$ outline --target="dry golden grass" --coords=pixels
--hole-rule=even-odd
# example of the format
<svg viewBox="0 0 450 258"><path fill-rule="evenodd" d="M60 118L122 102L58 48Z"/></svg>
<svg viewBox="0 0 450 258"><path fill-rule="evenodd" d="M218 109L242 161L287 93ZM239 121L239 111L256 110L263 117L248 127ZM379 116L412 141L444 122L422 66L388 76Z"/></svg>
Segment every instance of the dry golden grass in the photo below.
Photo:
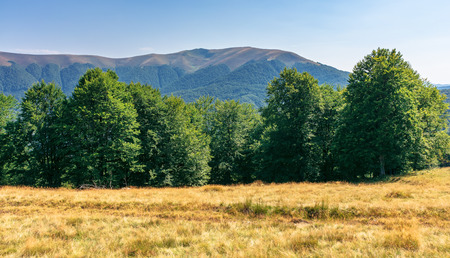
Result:
<svg viewBox="0 0 450 258"><path fill-rule="evenodd" d="M0 187L0 256L78 257L165 256L221 256L244 257L278 256L287 257L310 256L319 257L359 256L380 257L392 256L405 257L450 257L450 168L419 172L414 175L395 178L389 182L366 184L352 184L339 182L327 183L272 184L255 183L251 185L221 186L216 185L193 188L156 188L104 190L39 189L23 187Z"/></svg>

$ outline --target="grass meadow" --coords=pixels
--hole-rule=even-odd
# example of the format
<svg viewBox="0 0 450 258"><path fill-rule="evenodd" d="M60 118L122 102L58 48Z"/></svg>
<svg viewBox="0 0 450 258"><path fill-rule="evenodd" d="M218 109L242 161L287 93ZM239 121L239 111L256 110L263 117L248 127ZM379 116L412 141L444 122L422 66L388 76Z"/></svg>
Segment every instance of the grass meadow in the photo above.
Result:
<svg viewBox="0 0 450 258"><path fill-rule="evenodd" d="M254 183L250 185L222 186L214 185L186 188L138 188L111 190L38 189L34 188L5 186L0 188L0 256L79 257L170 256L219 257L296 257L300 256L327 257L450 257L450 167L417 172L411 175L391 178L385 182L351 184L342 182L270 184Z"/></svg>

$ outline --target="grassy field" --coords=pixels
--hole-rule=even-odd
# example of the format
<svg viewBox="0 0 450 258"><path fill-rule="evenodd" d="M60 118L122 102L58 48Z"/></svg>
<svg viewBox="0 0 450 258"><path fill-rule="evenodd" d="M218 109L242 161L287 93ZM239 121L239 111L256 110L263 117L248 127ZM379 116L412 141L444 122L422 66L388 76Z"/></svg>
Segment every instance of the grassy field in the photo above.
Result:
<svg viewBox="0 0 450 258"><path fill-rule="evenodd" d="M380 257L387 256L450 257L450 168L418 172L413 175L393 178L388 182L378 183L352 184L339 182L327 183L260 184L229 186L207 186L195 188L158 188L103 190L39 189L19 187L0 187L0 256L101 257L122 256L222 256L242 257L279 256L285 257L306 256L350 257L359 256Z"/></svg>

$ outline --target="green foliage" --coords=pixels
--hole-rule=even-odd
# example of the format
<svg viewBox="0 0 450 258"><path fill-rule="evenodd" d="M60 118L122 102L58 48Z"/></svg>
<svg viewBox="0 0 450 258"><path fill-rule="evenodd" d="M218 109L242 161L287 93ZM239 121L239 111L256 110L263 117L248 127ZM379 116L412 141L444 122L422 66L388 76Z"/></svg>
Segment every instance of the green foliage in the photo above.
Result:
<svg viewBox="0 0 450 258"><path fill-rule="evenodd" d="M445 103L449 104L450 102L450 89L446 88L445 89L441 89L439 90L442 95L443 93L443 95L447 97L444 100Z"/></svg>
<svg viewBox="0 0 450 258"><path fill-rule="evenodd" d="M67 155L68 159L67 176L70 181L76 185L87 183L112 187L127 185L130 174L140 170L140 165L136 162L141 149L138 137L137 113L134 107L131 94L126 89L126 84L118 82L117 74L111 71L103 72L97 68L87 72L80 80L68 104L65 115L67 119L63 128L68 131L71 142Z"/></svg>
<svg viewBox="0 0 450 258"><path fill-rule="evenodd" d="M314 132L317 130L317 122L316 115L320 113L320 89L317 81L310 75L306 73L299 73L294 69L285 69L281 72L279 77L272 80L268 87L268 92L267 107L262 109L262 113L265 129L262 137L261 158L262 167L260 173L260 179L267 181L283 182L296 181L313 180L318 177L319 169L319 160L320 150L315 141L315 136Z"/></svg>
<svg viewBox="0 0 450 258"><path fill-rule="evenodd" d="M230 73L230 69L226 65L222 64L223 65L210 66L199 70L193 73L185 75L175 82L167 86L162 89L163 93L170 93L176 91L204 87L209 85L218 79Z"/></svg>
<svg viewBox="0 0 450 258"><path fill-rule="evenodd" d="M192 105L186 105L182 99L177 97L172 96L163 98L166 106L164 117L165 121L165 130L161 133L163 137L159 146L160 151L156 158L155 177L153 183L162 186L197 186L207 184L210 174L210 167L207 165L210 160L209 137L201 131L201 125L194 122L193 118L199 115L197 110Z"/></svg>
<svg viewBox="0 0 450 258"><path fill-rule="evenodd" d="M446 96L440 93L440 92L437 88L426 81L423 81L419 88L415 90L416 96L418 103L417 108L420 121L419 126L421 133L419 149L420 151L415 153L412 155L413 169L421 169L432 166L436 166L444 162L450 153L450 136L445 132L448 127L448 103L445 103ZM416 155L420 153L423 155Z"/></svg>
<svg viewBox="0 0 450 258"><path fill-rule="evenodd" d="M54 64L47 64L42 68L42 72L40 80L42 80L46 82L52 82L59 86L60 87L62 87L62 83L60 73L60 68L58 65Z"/></svg>
<svg viewBox="0 0 450 258"><path fill-rule="evenodd" d="M117 67L116 71L130 84L120 82L116 72L90 68L91 64L73 64L61 70L57 65L40 66L34 63L24 69L14 63L9 67L0 67L0 86L9 85L17 75L21 81L17 88L6 86L5 93L29 88L25 83L39 79L51 80L55 83L36 82L27 90L16 114L17 103L14 97L0 94L0 184L78 187L85 184L101 187L142 186L200 186L208 183L219 184L249 183L257 179L269 182L351 180L377 174L398 173L448 163L450 159L450 137L446 132L448 120L446 98L432 84L422 80L396 50L377 49L358 63L350 76L348 87L343 90L335 85L320 84L311 74L284 67L283 63L276 61L252 61L232 71L225 65L211 66L186 75L180 69L169 66L139 67ZM299 209L308 218L345 216L336 209L330 209L322 204ZM240 212L258 215L293 211L273 209L269 206L247 202L235 208ZM296 64L299 69L309 69L320 78L331 78L336 75L330 67L308 63ZM264 106L262 84L277 74L267 87L266 105L257 112L249 102ZM181 97L160 95L178 89L177 93L195 102L187 104ZM186 53L198 58L210 55L209 51L200 50ZM68 100L62 91L69 90L76 79L79 83ZM214 92L228 99L239 98L243 101L229 100L223 101L210 97ZM131 82L133 78L155 83L156 87ZM62 89L57 84L65 85Z"/></svg>
<svg viewBox="0 0 450 258"><path fill-rule="evenodd" d="M25 70L30 74L37 80L39 80L40 77L41 79L42 69L38 64L34 63L33 63L29 65L28 65Z"/></svg>
<svg viewBox="0 0 450 258"><path fill-rule="evenodd" d="M338 179L338 175L336 173L336 156L333 148L336 138L336 132L339 124L341 111L344 105L343 90L339 88L336 90L330 85L324 84L320 86L320 102L318 114L315 116L317 127L315 133L314 143L316 144L319 149L319 171L320 169L318 180L325 181L334 180Z"/></svg>
<svg viewBox="0 0 450 258"><path fill-rule="evenodd" d="M5 129L6 133L1 135L1 142L0 163L2 171L2 176L1 181L2 184L15 185L19 184L24 185L33 185L35 182L35 178L27 173L29 170L29 147L26 147L28 143L24 133L25 129L20 123L16 122L8 123Z"/></svg>
<svg viewBox="0 0 450 258"><path fill-rule="evenodd" d="M264 106L265 90L268 82L280 73L286 65L278 60L259 60L249 62L233 70L223 64L214 65L189 73L175 66L164 65L160 66L118 66L113 68L121 81L126 83L137 82L148 84L160 89L163 94L181 96L186 102L193 102L201 96L207 95L214 96L220 99L234 99L260 107ZM42 80L46 82L53 82L61 87L65 94L70 95L74 89L79 79L87 70L96 67L92 64L73 63L66 67L60 67L55 64L48 64L42 67L33 62L24 69L20 65L14 64L8 67L0 65L0 87L5 93L12 94L18 98L23 96L23 92L33 83ZM311 63L297 63L293 65L300 71L307 71L318 79L320 83L328 83L332 85L345 85L349 74L328 66ZM197 55L195 51L190 54L198 58L207 58L211 54Z"/></svg>
<svg viewBox="0 0 450 258"><path fill-rule="evenodd" d="M160 145L163 141L167 128L165 116L167 112L166 106L162 99L160 91L151 87L152 86L131 83L128 87L128 91L132 94L134 106L137 112L137 121L139 125L139 136L141 147L139 158L139 164L143 165L144 173L133 173L130 178L130 184L135 185L148 185L155 176L155 171L158 167L157 161L158 159L158 155L161 155Z"/></svg>
<svg viewBox="0 0 450 258"><path fill-rule="evenodd" d="M0 79L1 91L6 94L10 94L15 96L17 98L22 97L25 91L34 83L39 81L31 75L24 69L19 65L12 62L11 66L0 66Z"/></svg>
<svg viewBox="0 0 450 258"><path fill-rule="evenodd" d="M398 173L424 167L432 163L433 157L432 142L438 139L436 135L445 128L445 120L442 116L446 109L443 98L435 88L422 81L417 74L396 50L379 49L374 51L355 66L349 80L349 84L345 92L345 96L347 104L344 109L342 123L338 133L338 139L335 150L339 152L340 169L346 178L361 177L368 173L384 175L387 171L391 173Z"/></svg>
<svg viewBox="0 0 450 258"><path fill-rule="evenodd" d="M12 121L15 119L16 115L15 109L17 105L17 101L14 97L10 95L6 96L5 94L1 93L0 94L0 132L3 133L4 129L8 122Z"/></svg>
<svg viewBox="0 0 450 258"><path fill-rule="evenodd" d="M90 64L85 64L75 63L65 68L61 69L60 74L61 82L61 86L63 90L66 94L70 94L72 93L80 78L88 69L92 69L96 67ZM55 79L51 79L50 81L54 80Z"/></svg>
<svg viewBox="0 0 450 258"><path fill-rule="evenodd" d="M274 78L286 66L282 63L274 60L272 61L254 61L247 63L236 69L224 75L218 74L217 79L206 85L189 89L181 89L174 91L174 95L180 96L188 102L194 101L201 96L209 95L210 96L214 96L219 99L233 99L255 105L256 107L260 107L264 105L265 89L267 85L267 82ZM203 79L202 79L202 81L208 81Z"/></svg>
<svg viewBox="0 0 450 258"><path fill-rule="evenodd" d="M208 84L203 83L209 81L201 78L195 80L204 82L194 86L190 86L190 90L186 87L177 87L182 84L178 82L174 83L173 94L181 97L188 102L194 101L201 96L209 95L221 99L234 99L246 103L252 104L259 108L265 105L264 101L266 94L265 88L268 82L278 75L284 69L286 65L276 60L269 61L261 60L247 63L236 69L224 75L218 73L216 67L214 75L217 79ZM334 68L324 65L309 63L297 63L292 66L300 71L308 72L318 79L320 83L328 83L334 86L347 84L348 74L347 72L340 71ZM197 78L203 74L195 73L191 75ZM212 66L210 70L214 70Z"/></svg>
<svg viewBox="0 0 450 258"><path fill-rule="evenodd" d="M135 174L130 182L135 185L141 185L148 184L158 186L187 186L202 185L206 184L209 178L209 170L208 163L210 159L209 141L209 137L203 133L202 128L203 122L197 110L192 106L186 105L182 99L174 97L168 97L162 98L159 90L154 89L150 86L138 84L130 84L129 87L133 97L135 106L138 115L137 120L139 123L139 135L142 149L139 158L139 163L144 167L145 173L139 174Z"/></svg>
<svg viewBox="0 0 450 258"><path fill-rule="evenodd" d="M156 88L163 89L170 86L172 82L177 81L183 73L180 69L168 66L146 66L142 67L128 66L120 66L115 68L115 71L118 75L121 81L128 83L133 82L139 82L143 84L149 84Z"/></svg>
<svg viewBox="0 0 450 258"><path fill-rule="evenodd" d="M210 144L212 159L209 164L211 167L211 176L210 183L215 184L229 184L241 182L249 182L253 181L254 167L251 162L254 152L253 147L255 140L252 134L260 122L260 117L256 110L249 104L242 104L233 100L229 101L222 101L218 100L213 103L211 99L200 98L196 105L205 116L206 124L204 129L211 138L211 144Z"/></svg>
<svg viewBox="0 0 450 258"><path fill-rule="evenodd" d="M25 92L25 96L20 105L20 114L17 121L7 126L6 141L2 147L8 157L2 156L1 159L4 165L4 170L9 182L14 184L59 186L60 172L58 168L59 157L58 146L55 142L58 135L55 128L56 120L65 96L60 89L53 84L47 84L43 82L35 84Z"/></svg>
<svg viewBox="0 0 450 258"><path fill-rule="evenodd" d="M0 146L1 150L0 157L0 185L8 183L5 179L6 165L10 157L11 153L4 152L12 145L9 133L11 133L11 130L7 130L7 124L9 128L11 123L16 117L16 112L15 110L17 106L17 102L13 96L7 96L0 92Z"/></svg>
<svg viewBox="0 0 450 258"><path fill-rule="evenodd" d="M247 85L241 85L238 83L234 83L232 84L214 84L204 87L196 88L191 90L177 91L172 94L176 95L181 97L188 102L192 102L196 100L200 96L214 96L220 99L233 99L250 104L254 105L256 107L261 107L265 105L264 100L266 90L265 89L266 85L257 84Z"/></svg>
<svg viewBox="0 0 450 258"><path fill-rule="evenodd" d="M330 66L319 64L319 65L311 63L297 63L292 66L300 72L307 72L317 79L319 82L319 84L325 84L327 83L335 87L340 85L342 86L347 85L348 81L348 77L349 73L348 72L340 71Z"/></svg>
<svg viewBox="0 0 450 258"><path fill-rule="evenodd" d="M61 171L59 169L60 156L58 146L56 143L58 135L56 126L57 120L61 113L62 104L65 99L65 96L61 89L52 83L47 84L43 81L33 85L25 94L25 96L21 103L21 113L18 121L25 130L24 132L28 141L28 146L30 150L29 168L31 173L35 179L36 185L53 186L60 186Z"/></svg>
<svg viewBox="0 0 450 258"><path fill-rule="evenodd" d="M160 87L163 88L164 88L170 85L179 79L180 76L183 72L178 69L174 69L173 67L167 65L163 65L163 66L158 67L158 72Z"/></svg>

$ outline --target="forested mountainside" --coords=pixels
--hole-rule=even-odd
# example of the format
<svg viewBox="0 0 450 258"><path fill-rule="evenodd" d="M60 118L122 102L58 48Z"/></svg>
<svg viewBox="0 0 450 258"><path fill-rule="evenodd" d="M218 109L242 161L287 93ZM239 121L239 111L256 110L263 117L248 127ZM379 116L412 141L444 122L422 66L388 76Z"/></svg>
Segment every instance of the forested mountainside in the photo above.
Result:
<svg viewBox="0 0 450 258"><path fill-rule="evenodd" d="M12 94L18 98L22 97L25 91L34 83L39 81L54 82L62 88L65 93L70 95L77 83L79 78L90 68L99 67L105 70L111 69L117 73L119 80L128 83L132 81L150 85L159 89L164 94L180 96L189 102L203 95L208 95L223 99L236 99L259 106L263 105L266 87L269 81L279 74L284 67L294 67L300 72L308 72L322 83L330 84L335 86L347 84L348 72L344 71L306 59L292 52L242 47L213 50L201 49L188 50L166 55L153 54L128 58L109 58L97 56L67 55L31 55L0 52L0 89L6 94Z"/></svg>

